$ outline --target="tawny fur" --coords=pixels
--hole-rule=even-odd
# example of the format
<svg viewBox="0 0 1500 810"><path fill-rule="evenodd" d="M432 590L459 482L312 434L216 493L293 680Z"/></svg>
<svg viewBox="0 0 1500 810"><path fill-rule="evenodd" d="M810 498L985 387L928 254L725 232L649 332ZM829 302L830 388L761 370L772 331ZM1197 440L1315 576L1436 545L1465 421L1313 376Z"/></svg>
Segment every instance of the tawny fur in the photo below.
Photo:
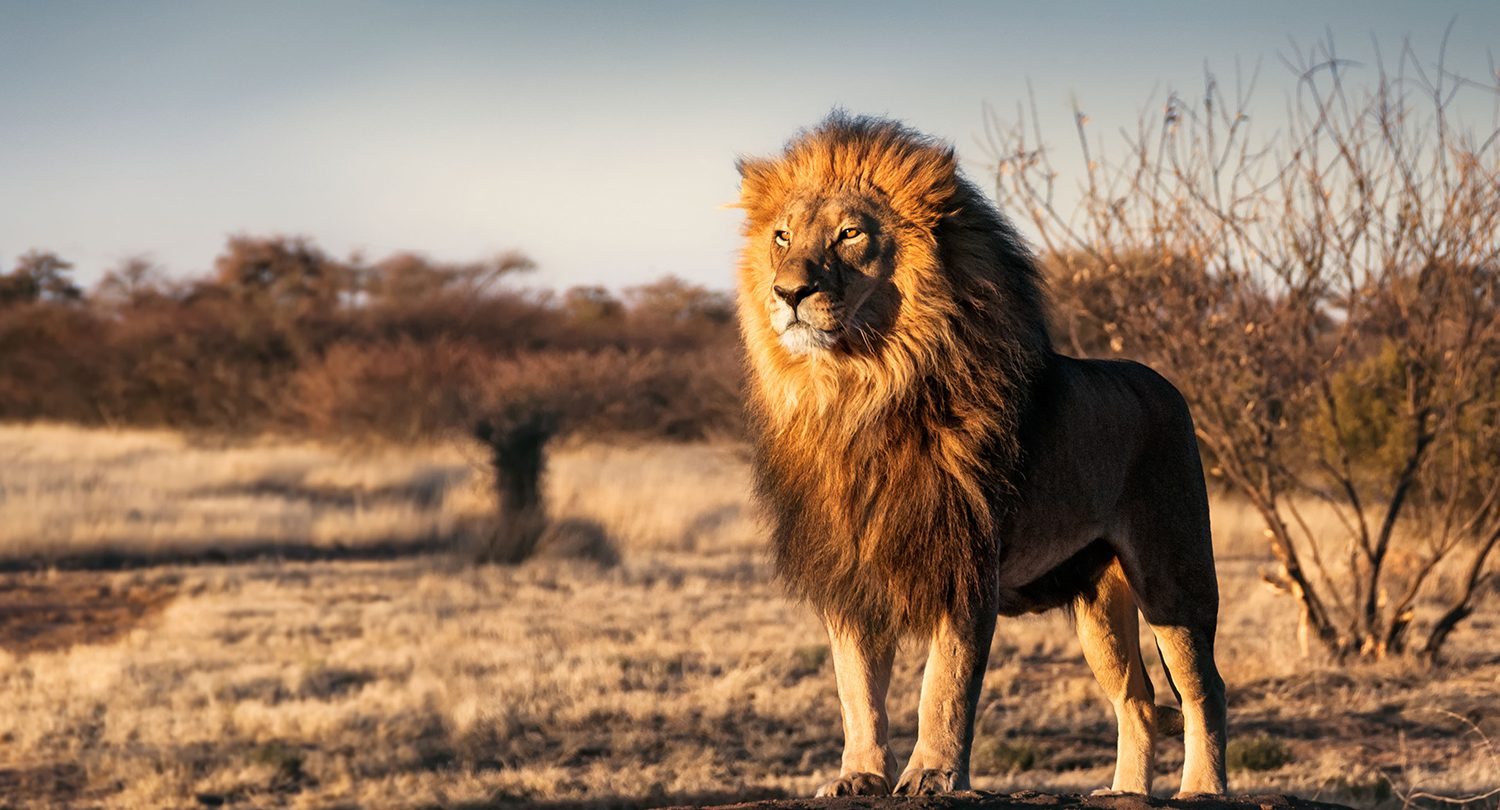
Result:
<svg viewBox="0 0 1500 810"><path fill-rule="evenodd" d="M953 150L893 122L835 116L797 137L778 159L740 161L747 241L739 272L741 325L753 374L750 401L760 494L776 515L773 546L779 570L793 592L834 620L872 632L929 631L946 611L966 612L976 590L994 574L996 529L1008 500L1018 453L1017 434L1031 378L1050 350L1041 284L1033 262L1013 230L979 191L958 175ZM763 249L775 217L795 195L849 191L882 197L900 218L893 283L899 305L888 328L841 349L830 361L791 356L781 347L763 306L772 278Z"/></svg>

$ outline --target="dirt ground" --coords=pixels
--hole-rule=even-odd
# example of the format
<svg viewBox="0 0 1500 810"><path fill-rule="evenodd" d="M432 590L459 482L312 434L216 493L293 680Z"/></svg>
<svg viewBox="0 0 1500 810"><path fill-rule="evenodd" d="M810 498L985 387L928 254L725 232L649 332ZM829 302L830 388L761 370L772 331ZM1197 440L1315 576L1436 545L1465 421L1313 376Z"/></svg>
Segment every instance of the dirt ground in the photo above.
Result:
<svg viewBox="0 0 1500 810"><path fill-rule="evenodd" d="M90 572L51 572L44 574L0 574L0 648L17 655L66 649L75 645L108 643L126 633L163 609L176 596L176 588L169 582L123 583Z"/></svg>
<svg viewBox="0 0 1500 810"><path fill-rule="evenodd" d="M472 569L430 558L381 562L270 563L125 572L11 574L0 576L0 711L12 724L0 734L0 806L155 807L647 807L781 798L766 810L826 806L795 803L838 769L836 692L815 621L779 598L764 569L737 555L638 554L616 569L561 564ZM1275 740L1287 761L1230 773L1235 790L1295 794L1364 807L1406 807L1396 789L1468 796L1500 781L1489 764L1500 667L1480 662L1439 676L1398 668L1254 673L1243 663L1231 669L1232 736ZM1070 795L1107 783L1113 759L1113 722L1071 640L1064 616L1009 624L995 644L976 744L975 784L1003 796L1023 787ZM894 745L910 749L920 660L902 655L892 696ZM1138 808L1141 800L1043 799L1029 795L971 806ZM1181 740L1164 740L1159 753L1158 792L1169 796L1181 762ZM1261 798L1234 807L1316 807Z"/></svg>
<svg viewBox="0 0 1500 810"><path fill-rule="evenodd" d="M712 810L1145 810L1152 807L1167 810L1348 810L1345 806L1312 801L1281 795L1252 795L1174 800L1154 799L1138 796L1115 796L1024 792L1008 794L966 792L941 797L905 798L848 798L804 800L776 800L719 806Z"/></svg>
<svg viewBox="0 0 1500 810"><path fill-rule="evenodd" d="M175 597L176 589L171 583L116 583L112 578L86 572L51 572L44 574L0 574L0 648L14 655L65 650L75 645L107 644L132 630L162 610ZM36 765L0 766L0 805L63 802L74 799L87 781L83 768L72 763L49 763Z"/></svg>

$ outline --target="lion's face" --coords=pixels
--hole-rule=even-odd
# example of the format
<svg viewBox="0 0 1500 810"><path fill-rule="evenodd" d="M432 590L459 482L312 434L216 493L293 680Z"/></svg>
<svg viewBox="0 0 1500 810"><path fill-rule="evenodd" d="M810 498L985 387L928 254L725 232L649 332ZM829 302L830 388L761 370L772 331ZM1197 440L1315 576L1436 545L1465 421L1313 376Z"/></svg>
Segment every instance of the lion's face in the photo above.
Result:
<svg viewBox="0 0 1500 810"><path fill-rule="evenodd" d="M856 339L867 341L890 321L894 304L892 281L896 250L893 215L889 208L871 195L847 193L794 199L762 236L771 276L764 288L770 323L785 349L795 355L812 355L827 352Z"/></svg>

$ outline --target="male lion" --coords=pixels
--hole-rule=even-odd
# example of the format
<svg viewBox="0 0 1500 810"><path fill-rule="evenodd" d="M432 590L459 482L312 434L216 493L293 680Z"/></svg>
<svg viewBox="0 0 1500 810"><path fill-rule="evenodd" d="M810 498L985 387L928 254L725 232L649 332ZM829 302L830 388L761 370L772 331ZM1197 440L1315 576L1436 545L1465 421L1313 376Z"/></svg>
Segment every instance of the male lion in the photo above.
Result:
<svg viewBox="0 0 1500 810"><path fill-rule="evenodd" d="M789 589L817 609L831 639L845 740L841 774L818 794L932 794L967 788L975 712L997 617L1071 605L1086 659L1115 708L1120 733L1113 791L1149 793L1158 717L1138 642L1137 607L1150 625L1183 709L1186 751L1181 792L1223 794L1226 702L1213 654L1218 602L1206 493L1190 415L1177 389L1145 365L1066 358L1051 349L1039 271L1011 225L957 169L953 150L896 122L837 114L794 138L779 157L740 160L742 207L747 213L738 295L740 324L749 359L758 489L774 518L774 558ZM921 696L917 744L897 780L884 706L895 646L912 634L930 643Z"/></svg>

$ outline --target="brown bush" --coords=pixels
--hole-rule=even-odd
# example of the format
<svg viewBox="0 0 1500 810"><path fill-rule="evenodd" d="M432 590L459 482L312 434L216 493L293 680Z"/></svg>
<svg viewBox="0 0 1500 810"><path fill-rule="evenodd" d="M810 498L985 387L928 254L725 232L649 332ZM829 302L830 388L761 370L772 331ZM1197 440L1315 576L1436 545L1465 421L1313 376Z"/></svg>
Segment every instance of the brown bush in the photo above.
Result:
<svg viewBox="0 0 1500 810"><path fill-rule="evenodd" d="M0 307L0 408L8 418L30 420L42 419L87 422L99 422L108 415L94 394L99 388L106 371L95 348L107 325L86 310L76 307L37 303L24 303Z"/></svg>
<svg viewBox="0 0 1500 810"><path fill-rule="evenodd" d="M223 432L251 432L269 428L278 403L286 394L286 382L300 360L292 334L244 319L235 302L219 299L202 299L194 301L163 300L129 310L129 314L105 322L97 349L104 366L96 388L87 392L114 423L213 430Z"/></svg>
<svg viewBox="0 0 1500 810"><path fill-rule="evenodd" d="M553 415L563 433L616 436L657 437L680 440L736 435L741 431L740 367L736 353L727 345L690 351L654 350L650 351L620 350L528 353L494 363L486 379L485 403L492 412L523 404Z"/></svg>
<svg viewBox="0 0 1500 810"><path fill-rule="evenodd" d="M301 365L290 377L287 396L282 400L282 422L319 435L342 437L378 436L395 441L410 441L464 428L472 419L491 359L474 344L441 337L423 344L410 339L376 343L337 343L316 359Z"/></svg>

